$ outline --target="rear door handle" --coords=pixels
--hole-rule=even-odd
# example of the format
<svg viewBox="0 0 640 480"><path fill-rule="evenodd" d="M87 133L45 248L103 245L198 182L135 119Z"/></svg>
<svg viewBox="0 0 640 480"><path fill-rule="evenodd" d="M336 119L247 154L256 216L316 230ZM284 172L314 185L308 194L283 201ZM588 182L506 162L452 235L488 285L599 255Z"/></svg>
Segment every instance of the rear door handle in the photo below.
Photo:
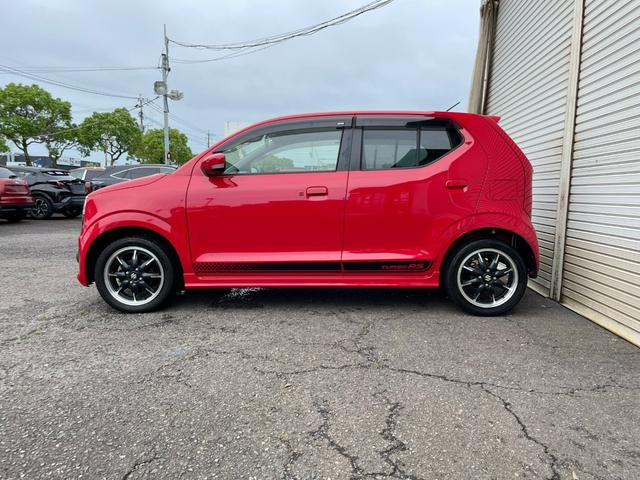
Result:
<svg viewBox="0 0 640 480"><path fill-rule="evenodd" d="M468 186L468 182L466 180L462 179L451 179L446 181L445 186L446 188L451 189L463 189L467 187Z"/></svg>
<svg viewBox="0 0 640 480"><path fill-rule="evenodd" d="M306 196L308 197L312 197L327 196L328 194L328 188L325 186L311 186L306 189Z"/></svg>

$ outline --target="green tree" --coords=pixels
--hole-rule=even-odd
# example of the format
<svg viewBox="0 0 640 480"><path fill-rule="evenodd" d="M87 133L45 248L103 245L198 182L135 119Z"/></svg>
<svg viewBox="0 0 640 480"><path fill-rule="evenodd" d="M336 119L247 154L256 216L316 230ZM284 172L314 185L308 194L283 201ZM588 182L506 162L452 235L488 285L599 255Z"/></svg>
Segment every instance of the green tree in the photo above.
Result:
<svg viewBox="0 0 640 480"><path fill-rule="evenodd" d="M95 112L90 116L85 118L80 125L78 135L78 148L83 155L87 156L93 151L104 152L112 164L126 152L133 153L139 145L141 138L141 133L135 120L125 108L118 108L113 111L101 113Z"/></svg>
<svg viewBox="0 0 640 480"><path fill-rule="evenodd" d="M5 138L4 140L1 136L0 138L0 153L5 152L9 152L10 150L7 144L6 143Z"/></svg>
<svg viewBox="0 0 640 480"><path fill-rule="evenodd" d="M78 135L79 127L71 124L69 129L64 129L47 136L45 141L48 152L52 162L52 166L56 167L58 161L65 151L78 146Z"/></svg>
<svg viewBox="0 0 640 480"><path fill-rule="evenodd" d="M163 135L164 133L162 129L150 129L143 136L138 149L136 150L135 155L142 163L164 163L164 150ZM182 164L193 157L193 153L188 145L188 139L185 134L174 128L169 128L169 135L170 150L172 162Z"/></svg>
<svg viewBox="0 0 640 480"><path fill-rule="evenodd" d="M54 97L48 92L37 85L27 85L11 83L0 89L0 136L9 140L24 154L27 165L31 165L31 160L28 150L29 145L36 143L45 143L49 133L70 128L72 119L70 103Z"/></svg>

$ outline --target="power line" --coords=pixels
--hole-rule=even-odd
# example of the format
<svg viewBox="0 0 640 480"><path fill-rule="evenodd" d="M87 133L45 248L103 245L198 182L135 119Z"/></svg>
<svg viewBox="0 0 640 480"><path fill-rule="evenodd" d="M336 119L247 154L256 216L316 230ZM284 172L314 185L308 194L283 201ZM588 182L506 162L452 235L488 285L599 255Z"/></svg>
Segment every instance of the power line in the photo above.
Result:
<svg viewBox="0 0 640 480"><path fill-rule="evenodd" d="M200 139L196 136L194 134L190 134L182 130L178 130L185 135L190 142L202 145L207 147L209 146L204 139ZM155 118L147 114L147 120L161 129L163 127L163 123Z"/></svg>
<svg viewBox="0 0 640 480"><path fill-rule="evenodd" d="M206 135L207 131L198 127L194 126L175 114L169 111L169 117L173 119L177 123L181 124L182 126L192 130L195 132L200 132ZM156 105L150 105L150 107L159 113L164 113L162 109Z"/></svg>
<svg viewBox="0 0 640 480"><path fill-rule="evenodd" d="M64 73L87 72L119 71L129 71L152 70L157 70L160 68L156 66L136 67L107 67L109 66L101 67L73 67L51 66L49 67L21 67L21 71L29 73Z"/></svg>
<svg viewBox="0 0 640 480"><path fill-rule="evenodd" d="M37 137L49 137L54 136L71 131L75 131L84 127L82 126L78 126L70 128L61 130L54 132L37 135ZM125 109L129 112L147 105L151 105L154 101L158 99L158 96L153 99L149 99L144 103L139 103L132 107ZM100 121L91 122L87 123L87 125L92 125L100 123Z"/></svg>
<svg viewBox="0 0 640 480"><path fill-rule="evenodd" d="M86 93L104 96L137 100L138 97L100 91L78 86L32 74L16 68L0 64L0 70L9 73L36 81L61 87Z"/></svg>
<svg viewBox="0 0 640 480"><path fill-rule="evenodd" d="M242 42L223 44L196 44L181 42L171 39L168 40L175 45L187 48L203 49L219 51L224 50L244 50L276 44L298 37L312 35L327 28L345 23L363 14L383 7L393 2L395 0L375 0L370 3L341 15L317 24L292 31L275 35Z"/></svg>

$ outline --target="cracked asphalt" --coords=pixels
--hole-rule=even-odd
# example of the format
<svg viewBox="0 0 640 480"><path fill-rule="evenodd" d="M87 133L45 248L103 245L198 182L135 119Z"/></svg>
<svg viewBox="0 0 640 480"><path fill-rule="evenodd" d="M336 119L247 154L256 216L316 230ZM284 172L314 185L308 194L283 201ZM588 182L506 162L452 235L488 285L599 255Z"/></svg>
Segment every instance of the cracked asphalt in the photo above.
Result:
<svg viewBox="0 0 640 480"><path fill-rule="evenodd" d="M0 225L0 262L3 278L0 287L0 478L177 479L492 479L515 478L570 479L640 479L640 350L560 306L529 291L511 316L479 319L460 312L438 293L418 290L236 289L225 295L212 291L187 293L161 312L125 316L104 305L94 288L85 289L75 281L75 245L79 220L54 219Z"/></svg>

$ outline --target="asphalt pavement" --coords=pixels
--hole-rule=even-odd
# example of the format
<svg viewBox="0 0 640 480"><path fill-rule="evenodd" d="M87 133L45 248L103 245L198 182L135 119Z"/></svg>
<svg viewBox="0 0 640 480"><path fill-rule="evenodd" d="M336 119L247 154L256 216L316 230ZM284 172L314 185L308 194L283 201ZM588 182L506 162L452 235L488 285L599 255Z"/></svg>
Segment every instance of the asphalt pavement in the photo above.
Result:
<svg viewBox="0 0 640 480"><path fill-rule="evenodd" d="M207 290L176 297L168 308L152 314L123 315L107 307L95 290L77 284L75 253L80 220L56 219L0 225L0 478L171 479L495 479L532 478L581 480L585 479L640 479L640 350L555 303L528 291L518 308L506 317L478 318L461 313L438 292L400 289L238 289L226 294Z"/></svg>

